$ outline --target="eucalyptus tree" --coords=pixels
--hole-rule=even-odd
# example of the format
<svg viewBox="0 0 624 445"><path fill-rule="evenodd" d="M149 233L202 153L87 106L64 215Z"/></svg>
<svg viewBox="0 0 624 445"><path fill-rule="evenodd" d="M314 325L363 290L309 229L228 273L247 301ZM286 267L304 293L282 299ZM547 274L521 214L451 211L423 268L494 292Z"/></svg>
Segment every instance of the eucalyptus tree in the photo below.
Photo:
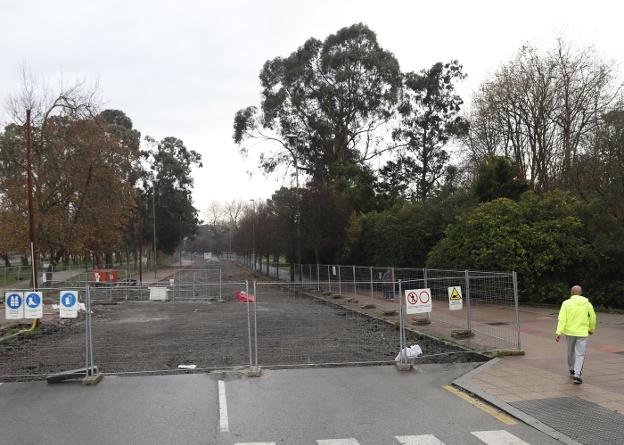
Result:
<svg viewBox="0 0 624 445"><path fill-rule="evenodd" d="M392 177L401 176L392 169L409 168L409 173L415 176L415 190L413 194L417 200L423 200L430 196L436 185L444 175L450 158L445 146L452 137L464 134L468 124L459 114L463 100L455 91L455 83L465 77L460 63L455 60L448 63L437 62L429 69L418 72L409 72L404 75L404 89L398 110L401 124L393 130L393 137L398 143L403 156L401 162L386 165L386 175Z"/></svg>
<svg viewBox="0 0 624 445"><path fill-rule="evenodd" d="M250 139L267 141L269 149L261 154L261 166L267 172L272 172L280 165L293 166L314 179L329 183L349 170L348 166L361 165L387 149L379 130L392 118L401 85L399 65L394 55L380 46L375 33L363 24L355 24L339 30L322 41L312 37L287 57L277 57L266 62L260 73L262 96L260 107L250 106L237 112L234 119L234 142L241 144L244 153L244 142Z"/></svg>

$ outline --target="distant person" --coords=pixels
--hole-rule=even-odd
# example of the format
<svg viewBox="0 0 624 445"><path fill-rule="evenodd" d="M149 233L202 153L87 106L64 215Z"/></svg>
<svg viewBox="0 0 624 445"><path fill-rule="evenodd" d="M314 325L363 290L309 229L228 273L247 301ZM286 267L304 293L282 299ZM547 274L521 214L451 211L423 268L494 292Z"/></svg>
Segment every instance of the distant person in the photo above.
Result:
<svg viewBox="0 0 624 445"><path fill-rule="evenodd" d="M394 298L394 279L393 274L390 268L383 274L384 290L384 297L386 300L390 300Z"/></svg>
<svg viewBox="0 0 624 445"><path fill-rule="evenodd" d="M572 377L575 384L581 384L583 381L581 377L587 346L587 337L595 332L596 326L596 317L594 309L592 305L587 298L582 296L582 288L578 285L571 287L571 297L562 303L558 318L558 323L556 331L556 341L559 342L561 334L565 335L567 348L567 363L570 375Z"/></svg>

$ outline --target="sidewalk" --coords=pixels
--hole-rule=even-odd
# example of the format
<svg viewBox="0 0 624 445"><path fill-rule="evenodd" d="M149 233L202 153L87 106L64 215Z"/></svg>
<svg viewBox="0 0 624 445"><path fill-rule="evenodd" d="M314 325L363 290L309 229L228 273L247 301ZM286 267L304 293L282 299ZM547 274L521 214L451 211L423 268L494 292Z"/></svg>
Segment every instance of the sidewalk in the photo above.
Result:
<svg viewBox="0 0 624 445"><path fill-rule="evenodd" d="M534 420L563 434L569 438L585 444L624 444L624 315L599 313L597 331L589 340L588 350L583 372L583 385L575 385L570 378L565 360L565 340L557 344L554 339L558 310L537 308L521 308L521 327L524 356L505 357L490 362L458 380L455 384L485 399L514 415L527 415L528 424ZM573 444L564 437L559 439Z"/></svg>

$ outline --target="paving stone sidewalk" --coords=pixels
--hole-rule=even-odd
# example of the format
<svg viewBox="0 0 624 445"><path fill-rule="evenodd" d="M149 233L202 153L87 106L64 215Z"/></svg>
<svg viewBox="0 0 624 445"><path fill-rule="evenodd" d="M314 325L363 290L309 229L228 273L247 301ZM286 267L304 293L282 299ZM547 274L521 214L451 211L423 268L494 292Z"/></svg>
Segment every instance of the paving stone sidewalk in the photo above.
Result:
<svg viewBox="0 0 624 445"><path fill-rule="evenodd" d="M525 308L521 309L521 327L524 356L505 357L491 362L458 380L456 384L511 412L515 409L544 425L564 434L560 440L569 443L598 444L624 444L624 314L598 313L598 325L596 333L589 338L588 350L583 371L583 384L575 385L570 378L565 361L565 342L556 343L554 338L557 320L557 309Z"/></svg>

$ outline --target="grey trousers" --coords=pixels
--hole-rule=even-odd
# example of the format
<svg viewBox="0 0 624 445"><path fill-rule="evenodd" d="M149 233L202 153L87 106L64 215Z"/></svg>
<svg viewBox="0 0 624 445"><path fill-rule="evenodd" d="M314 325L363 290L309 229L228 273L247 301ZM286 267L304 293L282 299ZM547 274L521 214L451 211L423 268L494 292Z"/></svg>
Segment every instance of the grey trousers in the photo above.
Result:
<svg viewBox="0 0 624 445"><path fill-rule="evenodd" d="M574 372L574 376L580 377L585 357L587 346L587 337L566 336L567 354L567 359L568 369L573 370Z"/></svg>

